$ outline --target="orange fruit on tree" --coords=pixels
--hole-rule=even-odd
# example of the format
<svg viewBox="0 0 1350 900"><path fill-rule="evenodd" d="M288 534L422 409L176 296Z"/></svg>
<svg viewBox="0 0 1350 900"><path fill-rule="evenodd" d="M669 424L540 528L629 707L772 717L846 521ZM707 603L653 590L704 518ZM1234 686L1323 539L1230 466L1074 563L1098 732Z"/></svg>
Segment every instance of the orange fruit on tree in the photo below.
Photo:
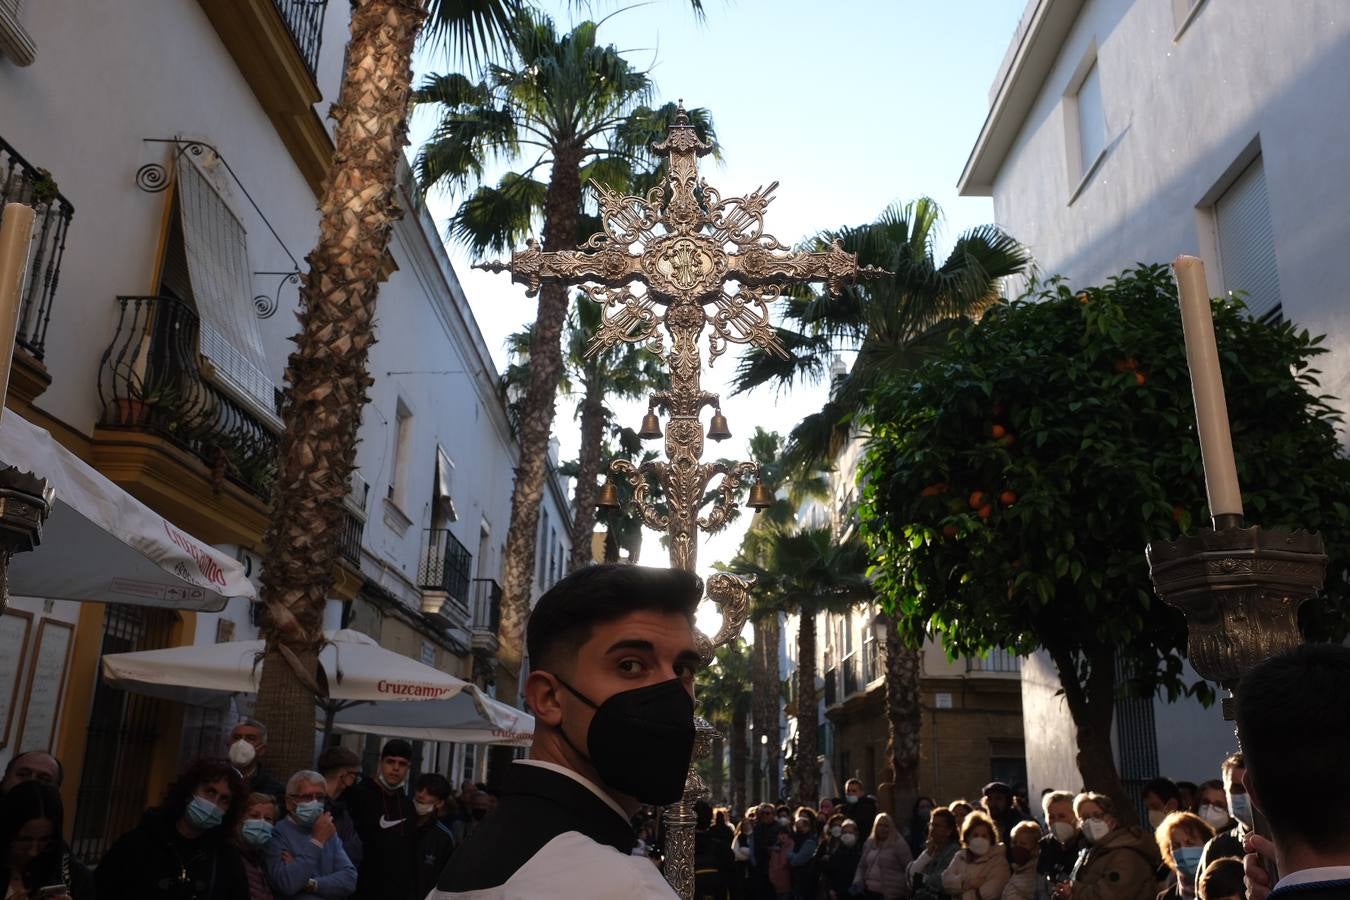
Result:
<svg viewBox="0 0 1350 900"><path fill-rule="evenodd" d="M1016 437L1012 433L1008 433L998 440L999 444L1005 447L1012 447L1016 442Z"/></svg>
<svg viewBox="0 0 1350 900"><path fill-rule="evenodd" d="M945 483L934 483L924 488L921 492L921 496L927 497L936 496L946 493L949 486Z"/></svg>
<svg viewBox="0 0 1350 900"><path fill-rule="evenodd" d="M968 504L973 509L977 509L986 504L985 495L982 491L975 491L968 497Z"/></svg>
<svg viewBox="0 0 1350 900"><path fill-rule="evenodd" d="M1146 383L1146 376L1141 372L1135 372L1135 378L1137 385L1142 386Z"/></svg>
<svg viewBox="0 0 1350 900"><path fill-rule="evenodd" d="M1000 495L1000 502L1005 505L1012 505L1018 500L1017 495L1011 490L1005 490Z"/></svg>
<svg viewBox="0 0 1350 900"><path fill-rule="evenodd" d="M1007 433L1007 429L1003 426L999 424L994 424L991 429L991 434L994 439L1002 439Z"/></svg>
<svg viewBox="0 0 1350 900"><path fill-rule="evenodd" d="M977 509L977 515L983 520L989 519L992 514L992 505L986 504Z"/></svg>
<svg viewBox="0 0 1350 900"><path fill-rule="evenodd" d="M944 537L948 539L953 539L957 537L958 529L956 525L952 524L945 525L942 530Z"/></svg>

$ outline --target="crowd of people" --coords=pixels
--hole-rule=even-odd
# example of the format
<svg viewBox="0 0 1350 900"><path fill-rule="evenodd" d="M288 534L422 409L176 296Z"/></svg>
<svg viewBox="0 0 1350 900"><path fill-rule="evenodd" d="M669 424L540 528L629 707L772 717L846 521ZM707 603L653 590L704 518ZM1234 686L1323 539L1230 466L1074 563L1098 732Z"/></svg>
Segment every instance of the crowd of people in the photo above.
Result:
<svg viewBox="0 0 1350 900"><path fill-rule="evenodd" d="M429 772L410 779L414 751L408 741L397 739L384 743L376 771L366 778L358 755L338 745L322 751L312 770L296 771L282 781L266 767L266 727L255 719L243 719L233 728L225 756L193 760L168 789L161 803L146 811L136 826L113 842L92 871L76 859L63 839L62 766L56 758L44 752L21 753L10 761L0 786L0 870L5 880L4 900L91 900L95 897L155 900L343 900L421 900L431 891L455 848L490 812L496 801L485 785L465 781L456 794L445 776Z"/></svg>
<svg viewBox="0 0 1350 900"><path fill-rule="evenodd" d="M979 801L954 800L944 806L920 796L907 822L898 826L856 778L847 781L845 796L797 806L762 803L743 812L701 804L696 808L696 900L902 900L1246 900L1243 868L1244 842L1252 826L1251 809L1243 784L1243 757L1237 753L1221 763L1222 778L1204 782L1188 793L1164 777L1148 782L1142 791L1148 826L1130 825L1110 797L1095 792L1044 791L1039 811L1030 810L1024 791L996 781L985 786ZM654 820L639 819L638 832L648 836L634 853L649 854Z"/></svg>

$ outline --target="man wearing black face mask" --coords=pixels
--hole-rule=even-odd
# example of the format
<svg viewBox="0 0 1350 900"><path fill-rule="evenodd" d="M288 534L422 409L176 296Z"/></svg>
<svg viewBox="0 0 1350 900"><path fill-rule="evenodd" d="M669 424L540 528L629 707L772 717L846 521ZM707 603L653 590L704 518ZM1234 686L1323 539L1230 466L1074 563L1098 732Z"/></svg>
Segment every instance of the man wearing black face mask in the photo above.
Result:
<svg viewBox="0 0 1350 900"><path fill-rule="evenodd" d="M629 820L642 804L667 805L680 799L693 747L693 677L701 663L694 638L693 615L702 593L697 577L683 571L603 564L582 569L559 582L539 600L527 625L526 644L532 668L524 690L536 723L530 758L516 762L501 781L499 806L465 838L427 900L584 897L597 900L671 900L677 897L648 859L630 855L637 839Z"/></svg>

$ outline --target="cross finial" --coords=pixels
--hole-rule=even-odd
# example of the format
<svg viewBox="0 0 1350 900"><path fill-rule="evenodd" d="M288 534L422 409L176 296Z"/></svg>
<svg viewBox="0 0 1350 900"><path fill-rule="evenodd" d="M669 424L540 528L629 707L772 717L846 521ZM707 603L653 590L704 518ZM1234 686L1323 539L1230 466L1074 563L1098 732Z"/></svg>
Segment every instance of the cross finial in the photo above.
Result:
<svg viewBox="0 0 1350 900"><path fill-rule="evenodd" d="M666 156L674 153L693 151L699 158L712 151L713 145L699 139L681 98L677 102L677 108L674 118L668 126L667 134L664 140L652 145L652 150L659 155Z"/></svg>

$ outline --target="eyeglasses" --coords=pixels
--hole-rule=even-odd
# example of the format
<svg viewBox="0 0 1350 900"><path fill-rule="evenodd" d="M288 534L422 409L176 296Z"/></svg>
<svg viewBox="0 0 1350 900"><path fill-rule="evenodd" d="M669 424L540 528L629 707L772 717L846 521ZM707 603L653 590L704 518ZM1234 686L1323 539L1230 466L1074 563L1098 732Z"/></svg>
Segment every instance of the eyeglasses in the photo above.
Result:
<svg viewBox="0 0 1350 900"><path fill-rule="evenodd" d="M36 838L16 837L11 840L11 845L18 847L23 847L34 846L44 848L50 845L54 839L50 836Z"/></svg>
<svg viewBox="0 0 1350 900"><path fill-rule="evenodd" d="M322 801L326 799L326 792L319 791L302 794L287 794L288 798L297 802L303 802Z"/></svg>

